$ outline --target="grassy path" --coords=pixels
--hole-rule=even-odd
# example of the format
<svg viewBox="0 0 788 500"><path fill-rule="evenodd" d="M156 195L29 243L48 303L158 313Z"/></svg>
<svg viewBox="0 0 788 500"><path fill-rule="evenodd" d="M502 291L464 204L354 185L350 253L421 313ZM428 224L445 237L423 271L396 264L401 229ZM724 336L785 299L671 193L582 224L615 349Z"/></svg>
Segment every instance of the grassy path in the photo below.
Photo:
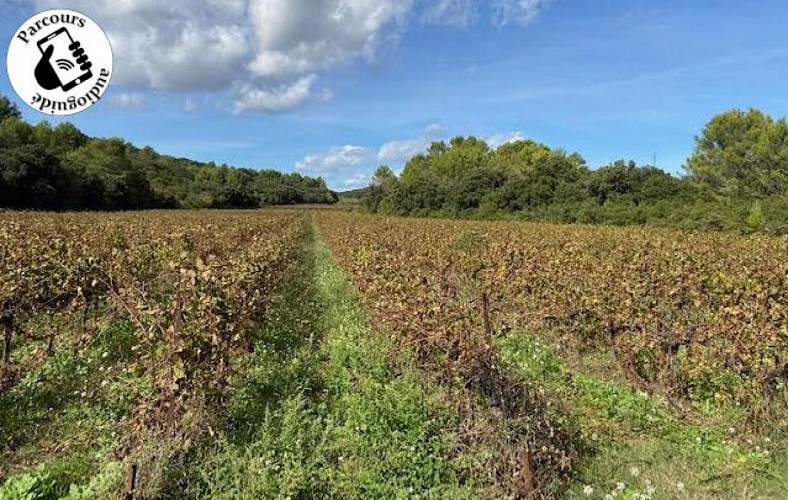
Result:
<svg viewBox="0 0 788 500"><path fill-rule="evenodd" d="M344 275L314 226L292 275L271 312L266 326L259 333L254 354L230 406L226 424L215 443L192 452L170 471L167 498L468 498L472 492L459 488L450 464L444 459L449 436L456 426L452 416L435 411L440 395L424 389L417 378L417 370L403 369L389 359L387 341L370 333L367 320L358 307Z"/></svg>

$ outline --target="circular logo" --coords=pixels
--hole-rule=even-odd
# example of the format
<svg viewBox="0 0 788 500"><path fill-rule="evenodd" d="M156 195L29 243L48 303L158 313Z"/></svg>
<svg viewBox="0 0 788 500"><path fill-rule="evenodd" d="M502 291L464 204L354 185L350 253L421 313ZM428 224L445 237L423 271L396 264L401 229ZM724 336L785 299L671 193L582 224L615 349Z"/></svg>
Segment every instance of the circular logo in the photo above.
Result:
<svg viewBox="0 0 788 500"><path fill-rule="evenodd" d="M81 112L100 100L110 82L113 69L113 58L109 39L97 23L84 14L70 10L50 10L36 14L24 23L13 36L7 54L7 72L13 88L24 102L37 111L52 115L69 115Z"/></svg>

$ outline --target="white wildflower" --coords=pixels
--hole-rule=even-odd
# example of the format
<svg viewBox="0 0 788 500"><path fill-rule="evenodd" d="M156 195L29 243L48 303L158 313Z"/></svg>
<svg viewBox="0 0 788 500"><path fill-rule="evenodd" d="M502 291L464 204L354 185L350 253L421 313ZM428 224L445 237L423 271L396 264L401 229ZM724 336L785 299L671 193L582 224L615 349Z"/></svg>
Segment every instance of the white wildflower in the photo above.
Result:
<svg viewBox="0 0 788 500"><path fill-rule="evenodd" d="M679 492L683 492L685 490L685 486L683 482L680 482L676 484L676 487Z"/></svg>
<svg viewBox="0 0 788 500"><path fill-rule="evenodd" d="M586 485L583 489L584 494L588 497L589 497L593 494L594 490L594 488L589 485Z"/></svg>
<svg viewBox="0 0 788 500"><path fill-rule="evenodd" d="M633 466L630 470L630 473L632 477L637 477L640 475L640 471L637 467Z"/></svg>

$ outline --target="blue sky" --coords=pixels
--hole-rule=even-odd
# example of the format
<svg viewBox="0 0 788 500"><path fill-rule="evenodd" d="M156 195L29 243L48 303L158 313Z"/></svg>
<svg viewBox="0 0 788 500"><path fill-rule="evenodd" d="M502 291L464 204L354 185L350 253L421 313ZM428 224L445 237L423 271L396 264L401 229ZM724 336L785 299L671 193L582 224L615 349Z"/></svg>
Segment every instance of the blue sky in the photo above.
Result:
<svg viewBox="0 0 788 500"><path fill-rule="evenodd" d="M397 169L430 141L474 134L494 144L524 136L558 148L579 152L593 168L622 157L650 164L655 153L659 167L677 173L693 148L693 138L714 114L732 108L757 107L774 116L788 115L788 3L783 0L736 1L622 0L130 0L0 0L0 32L5 45L28 15L47 8L72 8L90 15L109 32L115 54L115 74L111 88L99 104L68 119L92 136L120 136L139 146L150 145L163 153L238 166L296 171L326 178L332 188L342 190L363 186L376 166L385 163ZM44 117L24 106L24 116L35 123ZM16 98L4 74L0 92Z"/></svg>

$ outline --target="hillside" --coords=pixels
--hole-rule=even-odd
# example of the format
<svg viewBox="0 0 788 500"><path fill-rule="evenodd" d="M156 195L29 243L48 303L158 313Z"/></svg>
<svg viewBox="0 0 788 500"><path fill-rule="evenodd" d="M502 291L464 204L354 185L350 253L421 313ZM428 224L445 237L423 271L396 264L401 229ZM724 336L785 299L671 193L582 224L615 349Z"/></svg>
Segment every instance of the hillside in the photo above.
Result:
<svg viewBox="0 0 788 500"><path fill-rule="evenodd" d="M69 122L52 127L47 121L33 126L22 119L18 109L6 97L0 97L0 208L47 210L133 210L157 208L254 208L273 205L335 203L338 197L328 189L323 179L315 179L295 173L286 174L271 170L256 170L202 162L160 154L148 146L139 148L119 138L90 138Z"/></svg>

